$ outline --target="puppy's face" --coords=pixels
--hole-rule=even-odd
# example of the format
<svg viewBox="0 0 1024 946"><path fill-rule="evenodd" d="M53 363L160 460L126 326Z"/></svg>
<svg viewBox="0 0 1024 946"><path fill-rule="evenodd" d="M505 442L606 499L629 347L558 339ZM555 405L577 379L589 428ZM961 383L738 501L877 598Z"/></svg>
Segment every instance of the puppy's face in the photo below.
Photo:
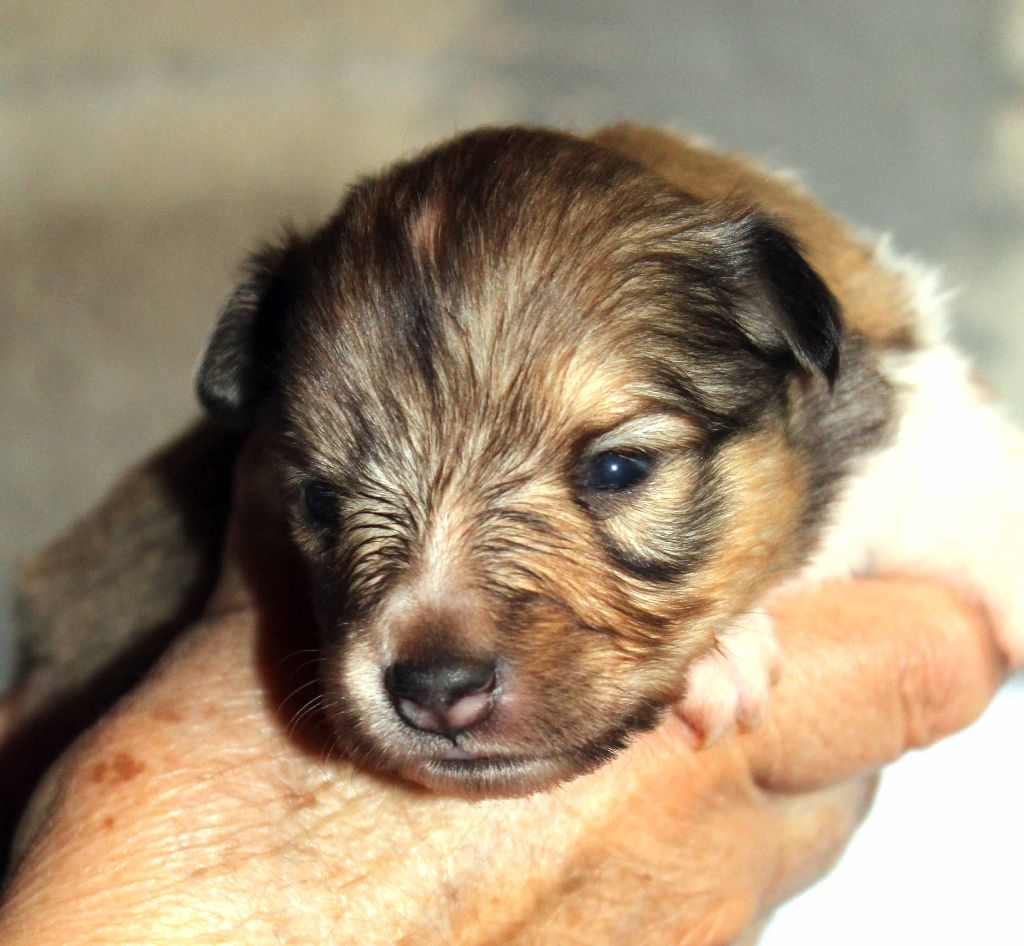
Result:
<svg viewBox="0 0 1024 946"><path fill-rule="evenodd" d="M264 253L226 309L200 372L200 393L211 410L271 425L283 497L296 543L312 575L324 645L324 704L343 742L373 764L430 786L467 793L511 794L532 791L596 766L679 697L686 665L711 645L715 631L798 559L806 500L802 459L786 433L792 390L801 375L835 373L838 321L831 298L785 235L764 218L696 205L632 163L583 141L543 132L511 131L471 135L356 187L333 220L312 236Z"/></svg>

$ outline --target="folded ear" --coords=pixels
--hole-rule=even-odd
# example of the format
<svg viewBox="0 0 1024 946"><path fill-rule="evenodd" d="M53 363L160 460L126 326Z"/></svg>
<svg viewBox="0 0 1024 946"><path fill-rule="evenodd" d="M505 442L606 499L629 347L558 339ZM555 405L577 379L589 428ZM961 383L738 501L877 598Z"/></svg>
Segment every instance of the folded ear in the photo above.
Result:
<svg viewBox="0 0 1024 946"><path fill-rule="evenodd" d="M224 305L196 372L196 388L200 402L210 414L235 427L248 426L260 401L272 380L274 363L281 343L281 329L293 290L294 281L292 273L301 245L299 239L290 235L283 244L264 247L249 260L245 276Z"/></svg>
<svg viewBox="0 0 1024 946"><path fill-rule="evenodd" d="M839 304L821 278L805 259L797 241L779 222L762 212L753 212L715 227L716 237L728 256L734 272L738 274L742 299L736 313L737 324L742 333L767 356L791 361L807 373L819 373L832 385L840 368L840 346L843 330Z"/></svg>

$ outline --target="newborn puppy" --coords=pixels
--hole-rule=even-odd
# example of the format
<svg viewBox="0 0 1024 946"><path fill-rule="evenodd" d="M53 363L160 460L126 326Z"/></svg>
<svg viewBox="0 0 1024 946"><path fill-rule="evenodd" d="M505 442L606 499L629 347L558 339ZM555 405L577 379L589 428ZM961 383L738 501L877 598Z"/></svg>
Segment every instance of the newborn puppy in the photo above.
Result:
<svg viewBox="0 0 1024 946"><path fill-rule="evenodd" d="M966 582L984 597L1015 659L1024 653L1024 613L1017 579L1024 512L1021 442L972 387L963 361L942 342L937 301L915 275L859 241L796 189L739 161L655 132L621 126L588 139L517 128L473 132L356 185L324 227L261 251L221 316L197 375L201 401L217 419L259 430L270 446L280 501L312 583L323 644L323 706L344 745L373 764L438 790L518 795L594 768L678 701L695 727L713 738L737 720L755 724L765 705L777 658L763 602L784 584L866 569L923 567Z"/></svg>
<svg viewBox="0 0 1024 946"><path fill-rule="evenodd" d="M473 132L357 184L325 226L261 251L225 308L199 369L199 397L218 421L252 432L267 446L268 522L280 520L310 579L322 640L322 707L344 746L373 765L434 788L466 794L522 794L590 770L677 704L696 730L713 739L735 722L754 726L765 708L778 657L763 605L777 590L795 583L882 569L923 570L961 583L985 600L1009 657L1024 663L1024 601L1019 580L1024 530L1024 449L942 336L943 305L927 278L880 246L862 242L789 182L662 132L622 126L586 138L518 128ZM162 457L135 472L107 505L29 568L21 588L29 659L38 679L81 678L87 655L125 650L132 637L188 611L213 574L225 508L213 513L210 489L169 511ZM174 452L175 479L209 478L235 450L226 433L204 432L224 450ZM134 630L123 626L125 601L155 602ZM109 599L118 631L112 643L100 608ZM46 588L63 588L54 622ZM88 556L63 554L88 533ZM215 521L196 542L196 515Z"/></svg>

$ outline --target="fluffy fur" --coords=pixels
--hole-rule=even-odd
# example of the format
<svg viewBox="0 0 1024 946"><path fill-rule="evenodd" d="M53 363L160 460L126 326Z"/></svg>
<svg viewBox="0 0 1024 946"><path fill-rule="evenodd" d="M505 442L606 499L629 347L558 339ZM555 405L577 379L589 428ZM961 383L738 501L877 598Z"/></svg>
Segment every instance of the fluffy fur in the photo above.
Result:
<svg viewBox="0 0 1024 946"><path fill-rule="evenodd" d="M454 140L356 185L324 227L261 251L222 314L197 376L202 403L220 420L259 432L270 446L275 501L311 581L323 652L325 709L343 743L370 763L433 787L470 793L522 793L593 768L679 700L693 724L712 737L736 720L757 723L778 661L763 602L781 586L878 568L925 569L966 583L990 605L1009 654L1024 661L1024 608L1017 582L1024 512L1021 441L972 385L961 360L929 323L931 298L882 250L863 243L792 184L745 162L656 131L621 125L586 139L531 129L483 130ZM384 681L388 666L441 654L496 660L493 710L481 724L450 736L406 725ZM587 488L587 465L607 451L645 457L651 472L638 486L616 493Z"/></svg>

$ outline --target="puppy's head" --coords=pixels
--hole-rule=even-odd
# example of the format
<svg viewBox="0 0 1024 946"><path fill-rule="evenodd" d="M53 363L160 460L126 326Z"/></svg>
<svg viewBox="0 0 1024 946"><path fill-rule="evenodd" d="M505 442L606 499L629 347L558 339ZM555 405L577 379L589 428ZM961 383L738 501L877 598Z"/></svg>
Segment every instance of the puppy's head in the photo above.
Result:
<svg viewBox="0 0 1024 946"><path fill-rule="evenodd" d="M686 665L711 645L716 628L747 606L800 556L805 497L802 460L786 432L795 387L833 379L838 365L839 320L833 299L782 229L760 214L698 204L640 166L586 141L547 132L514 129L471 134L357 185L324 228L261 253L222 314L199 372L199 396L210 411L239 424L265 424L276 447L280 494L312 578L325 649L324 700L342 741L372 763L427 785L470 793L522 793L592 768L657 719L664 705L679 697Z"/></svg>

